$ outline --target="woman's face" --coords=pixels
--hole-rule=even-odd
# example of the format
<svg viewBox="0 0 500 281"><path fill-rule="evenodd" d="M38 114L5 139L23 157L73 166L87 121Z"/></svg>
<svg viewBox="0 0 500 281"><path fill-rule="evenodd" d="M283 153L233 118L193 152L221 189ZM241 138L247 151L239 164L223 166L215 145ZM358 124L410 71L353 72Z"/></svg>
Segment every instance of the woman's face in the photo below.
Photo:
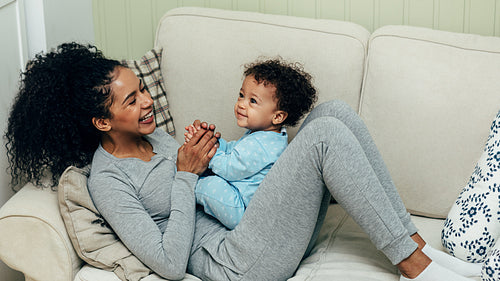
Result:
<svg viewBox="0 0 500 281"><path fill-rule="evenodd" d="M153 111L153 101L149 93L145 88L142 82L130 69L123 67L118 67L115 71L115 80L110 84L113 102L110 107L111 117L109 121L111 128L109 134L120 137L132 137L148 135L154 131L156 127Z"/></svg>

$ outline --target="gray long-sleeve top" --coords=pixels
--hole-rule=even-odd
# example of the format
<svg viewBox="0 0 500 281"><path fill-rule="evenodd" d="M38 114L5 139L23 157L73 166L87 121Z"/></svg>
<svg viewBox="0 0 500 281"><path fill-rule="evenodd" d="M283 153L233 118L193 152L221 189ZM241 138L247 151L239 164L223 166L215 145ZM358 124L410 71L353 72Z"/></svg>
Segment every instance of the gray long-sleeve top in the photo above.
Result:
<svg viewBox="0 0 500 281"><path fill-rule="evenodd" d="M178 144L174 139L163 131L157 129L154 133L146 137L152 146L155 154L150 161L146 162L136 158L118 158L105 151L101 146L96 150L88 183L89 192L96 207L118 236L134 255L155 272L165 278L175 280L184 278L193 239L195 223L195 201L194 188L198 179L197 175L186 172L176 172L176 163Z"/></svg>

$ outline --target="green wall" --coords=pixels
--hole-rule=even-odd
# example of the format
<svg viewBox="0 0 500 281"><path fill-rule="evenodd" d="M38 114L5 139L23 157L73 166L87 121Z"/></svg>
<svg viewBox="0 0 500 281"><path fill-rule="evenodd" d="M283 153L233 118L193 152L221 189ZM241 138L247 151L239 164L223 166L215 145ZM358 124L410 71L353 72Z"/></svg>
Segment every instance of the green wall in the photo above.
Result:
<svg viewBox="0 0 500 281"><path fill-rule="evenodd" d="M379 27L391 24L420 26L443 30L492 36L500 36L500 0L93 0L93 8L96 42L106 55L116 58L123 58L136 59L153 47L156 26L163 14L170 9L183 6L193 6L257 12L315 18L320 18L350 21L357 23L372 31Z"/></svg>

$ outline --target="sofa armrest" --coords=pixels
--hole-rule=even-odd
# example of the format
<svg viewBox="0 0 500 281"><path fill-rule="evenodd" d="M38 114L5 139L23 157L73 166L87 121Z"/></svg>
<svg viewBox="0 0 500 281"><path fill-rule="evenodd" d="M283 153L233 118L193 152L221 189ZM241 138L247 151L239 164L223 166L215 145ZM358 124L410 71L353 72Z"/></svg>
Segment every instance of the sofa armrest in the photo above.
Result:
<svg viewBox="0 0 500 281"><path fill-rule="evenodd" d="M40 188L28 183L3 205L0 211L0 253L0 259L10 267L23 273L27 280L48 281L72 281L83 263L78 257L72 246L59 211L57 199L57 191L53 191L49 188Z"/></svg>

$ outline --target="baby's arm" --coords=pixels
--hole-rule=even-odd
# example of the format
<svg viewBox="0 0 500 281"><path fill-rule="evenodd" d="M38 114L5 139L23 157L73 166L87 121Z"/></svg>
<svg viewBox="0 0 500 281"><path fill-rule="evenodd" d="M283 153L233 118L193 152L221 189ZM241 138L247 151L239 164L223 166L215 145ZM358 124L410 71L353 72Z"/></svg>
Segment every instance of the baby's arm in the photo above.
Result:
<svg viewBox="0 0 500 281"><path fill-rule="evenodd" d="M236 141L226 142L222 141L216 153L209 163L209 167L214 173L228 181L234 181L241 180L254 175L270 164L274 163L275 159L270 158L263 143L253 135L251 135L238 142Z"/></svg>

